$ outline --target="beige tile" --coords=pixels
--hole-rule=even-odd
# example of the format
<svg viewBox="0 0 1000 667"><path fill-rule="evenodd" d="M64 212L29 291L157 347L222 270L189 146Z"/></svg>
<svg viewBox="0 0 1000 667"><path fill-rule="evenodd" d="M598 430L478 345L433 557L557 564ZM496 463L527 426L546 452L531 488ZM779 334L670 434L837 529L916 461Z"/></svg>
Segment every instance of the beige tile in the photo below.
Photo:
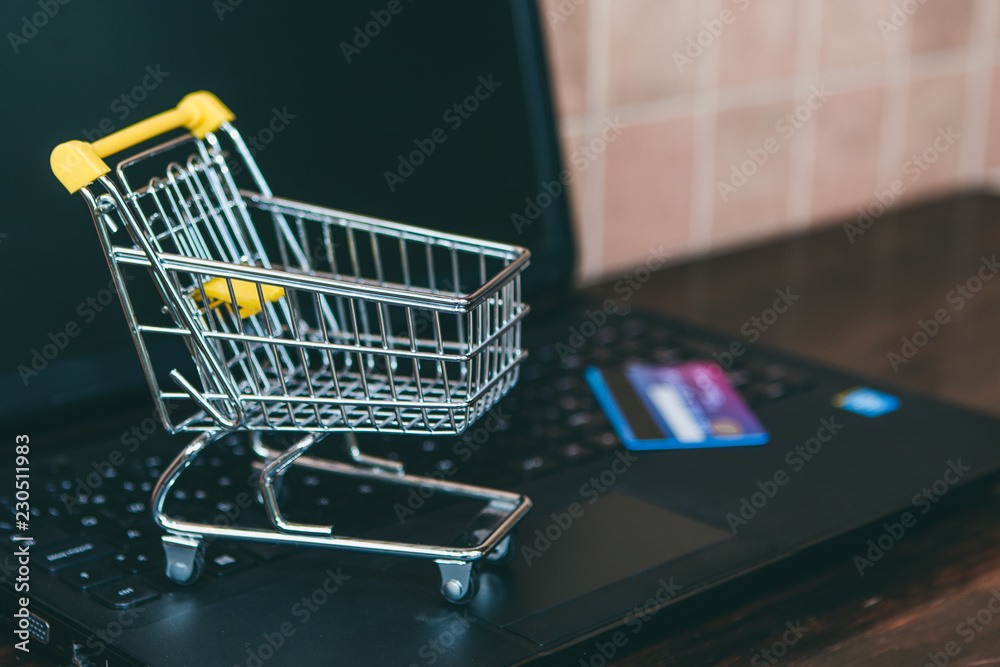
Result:
<svg viewBox="0 0 1000 667"><path fill-rule="evenodd" d="M776 105L740 108L721 113L718 118L715 176L713 185L714 213L712 232L712 246L726 246L744 242L753 237L772 235L786 224L790 165L790 142L803 138L801 131L795 131L789 140L784 118L795 108L790 102ZM735 192L720 193L719 183L725 183L735 188ZM776 149L763 160L761 152L776 145ZM748 150L756 154L763 165L757 166ZM744 182L740 176L734 176L733 169L740 173L749 173Z"/></svg>
<svg viewBox="0 0 1000 667"><path fill-rule="evenodd" d="M889 54L890 40L899 37L899 32L883 32L879 27L879 21L891 19L893 0L826 0L823 5L822 30L822 68L827 69L838 69L884 62Z"/></svg>
<svg viewBox="0 0 1000 667"><path fill-rule="evenodd" d="M816 119L814 171L812 190L812 219L820 224L855 215L857 207L866 206L872 201L878 186L884 87L854 91L833 96Z"/></svg>
<svg viewBox="0 0 1000 667"><path fill-rule="evenodd" d="M573 115L583 113L586 108L588 29L589 5L585 2L578 3L571 0L542 0L540 7L557 107L561 115Z"/></svg>
<svg viewBox="0 0 1000 667"><path fill-rule="evenodd" d="M919 9L912 14L913 31L912 36L912 52L919 53L967 46L970 38L974 11L974 0L930 0L924 4L919 5Z"/></svg>
<svg viewBox="0 0 1000 667"><path fill-rule="evenodd" d="M908 112L906 149L899 176L906 188L904 200L954 188L959 183L959 167L963 138L951 140L950 147L940 134L947 134L949 127L954 133L964 134L963 125L965 94L965 80L962 74L913 82L910 86ZM968 137L967 141L982 141L982 137Z"/></svg>
<svg viewBox="0 0 1000 667"><path fill-rule="evenodd" d="M778 78L791 75L795 72L797 32L797 3L792 3L787 0L756 0L749 4L727 2L723 5L732 12L732 22L726 26L719 39L720 61L719 84L724 86Z"/></svg>
<svg viewBox="0 0 1000 667"><path fill-rule="evenodd" d="M678 67L673 54L684 54L688 38L695 39L699 31L705 28L700 24L699 3L688 0L613 0L609 5L610 16L609 37L609 103L619 105L650 101L694 90L696 70L703 57L696 58L693 63L683 63ZM716 48L714 41L707 48Z"/></svg>
<svg viewBox="0 0 1000 667"><path fill-rule="evenodd" d="M606 166L605 216L603 237L604 273L624 270L645 261L652 249L661 246L676 254L681 253L689 237L691 202L691 167L693 156L693 122L691 117L653 124L629 126L619 139L609 145Z"/></svg>
<svg viewBox="0 0 1000 667"><path fill-rule="evenodd" d="M1000 167L1000 68L994 68L992 75L992 87L990 99L990 126L988 132L986 166L992 168Z"/></svg>

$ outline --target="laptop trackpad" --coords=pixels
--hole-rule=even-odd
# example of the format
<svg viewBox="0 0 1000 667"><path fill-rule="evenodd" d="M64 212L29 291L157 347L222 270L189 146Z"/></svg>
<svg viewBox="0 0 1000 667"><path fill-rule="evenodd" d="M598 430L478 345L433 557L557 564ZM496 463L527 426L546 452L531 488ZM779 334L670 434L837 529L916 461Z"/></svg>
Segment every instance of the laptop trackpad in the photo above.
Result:
<svg viewBox="0 0 1000 667"><path fill-rule="evenodd" d="M576 504L576 517L569 513L570 505L556 511L533 511L520 524L518 551L507 572L500 575L501 581L490 582L484 573L481 592L473 604L474 613L502 626L553 607L595 590L711 545L733 538L732 534L624 494L612 492L600 497L591 504L584 500Z"/></svg>

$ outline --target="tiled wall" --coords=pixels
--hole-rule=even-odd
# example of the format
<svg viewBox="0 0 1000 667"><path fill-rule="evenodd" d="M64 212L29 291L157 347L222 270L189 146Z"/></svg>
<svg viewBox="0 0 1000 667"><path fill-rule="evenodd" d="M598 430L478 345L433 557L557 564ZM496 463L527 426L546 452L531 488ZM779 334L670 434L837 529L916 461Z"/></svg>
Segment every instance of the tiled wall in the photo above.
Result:
<svg viewBox="0 0 1000 667"><path fill-rule="evenodd" d="M543 0L541 4L548 38L566 161L574 172L573 207L581 241L580 277L584 280L634 266L661 244L676 258L753 241L802 228L857 218L859 206L878 216L880 198L894 205L952 190L999 182L1000 160L1000 0Z"/></svg>

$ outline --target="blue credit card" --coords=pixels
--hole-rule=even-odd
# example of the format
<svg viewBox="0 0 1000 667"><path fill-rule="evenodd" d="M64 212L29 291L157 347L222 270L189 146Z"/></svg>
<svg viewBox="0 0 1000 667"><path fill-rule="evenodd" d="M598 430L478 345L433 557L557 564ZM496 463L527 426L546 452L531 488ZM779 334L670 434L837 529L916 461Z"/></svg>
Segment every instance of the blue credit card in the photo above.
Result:
<svg viewBox="0 0 1000 667"><path fill-rule="evenodd" d="M620 369L587 368L585 376L596 397L625 446L635 450L694 448L758 445L768 442L769 434L718 365L712 362L694 361L675 365L652 365L632 364Z"/></svg>

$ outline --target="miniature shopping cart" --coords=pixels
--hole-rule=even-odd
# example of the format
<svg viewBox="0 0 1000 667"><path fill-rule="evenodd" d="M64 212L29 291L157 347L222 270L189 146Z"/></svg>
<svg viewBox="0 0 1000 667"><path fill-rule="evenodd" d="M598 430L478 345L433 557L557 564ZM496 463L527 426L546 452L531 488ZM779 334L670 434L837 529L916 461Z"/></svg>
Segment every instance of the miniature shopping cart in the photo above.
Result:
<svg viewBox="0 0 1000 667"><path fill-rule="evenodd" d="M154 520L163 528L167 577L178 583L194 582L203 567L204 538L215 537L320 546L431 559L440 567L442 595L451 602L467 602L475 593L475 566L482 560L502 560L513 552L511 530L532 505L524 495L406 474L399 462L361 453L356 432L433 436L461 434L514 386L525 352L521 346L521 322L529 308L521 301L520 276L530 258L526 249L407 226L273 197L246 144L230 122L234 116L214 95L198 91L170 110L92 143L72 141L57 146L50 159L54 173L70 192L80 191L89 205L159 415L168 431L199 433L164 471L153 492ZM337 536L332 526L291 522L281 512L275 486L292 464L371 482L375 480L480 501L483 508L452 543L432 545ZM164 504L172 485L210 443L233 431L247 431L261 460L258 495L274 528L250 528L193 522L166 514ZM113 177L102 159L182 126L189 132L120 162ZM344 432L349 455L344 461L305 456L310 447L332 432ZM164 337L183 342L192 363L184 374L157 352ZM286 448L267 442L263 432L297 433ZM150 277L152 286L143 294L132 281L134 271ZM234 178L244 173L254 181L257 192L238 189Z"/></svg>

